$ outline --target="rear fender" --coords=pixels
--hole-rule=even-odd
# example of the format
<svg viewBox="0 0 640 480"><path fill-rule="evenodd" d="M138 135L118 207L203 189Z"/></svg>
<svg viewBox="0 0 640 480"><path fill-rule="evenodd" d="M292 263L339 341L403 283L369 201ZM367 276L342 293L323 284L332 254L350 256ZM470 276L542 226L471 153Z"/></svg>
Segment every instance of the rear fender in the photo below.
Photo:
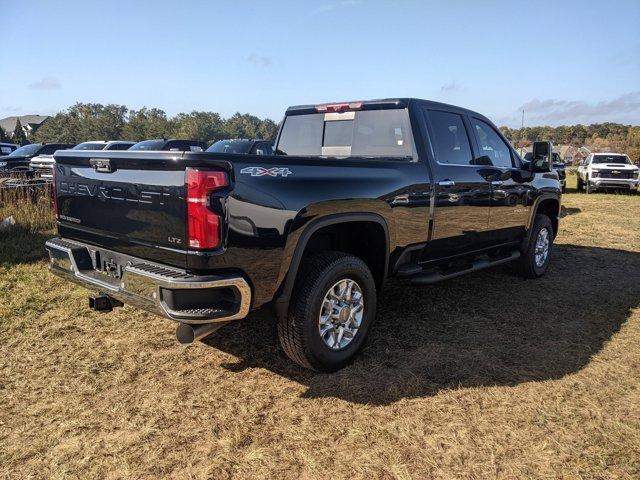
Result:
<svg viewBox="0 0 640 480"><path fill-rule="evenodd" d="M280 273L283 278L275 297L275 305L276 311L279 316L286 315L290 299L292 294L295 281L305 250L309 241L315 232L322 228L332 225L355 222L374 222L380 225L385 233L385 245L384 274L383 278L387 278L389 261L390 243L390 235L387 221L379 214L367 212L348 212L328 215L312 220L304 229L295 243L289 264L285 271ZM288 245L286 250L292 249Z"/></svg>

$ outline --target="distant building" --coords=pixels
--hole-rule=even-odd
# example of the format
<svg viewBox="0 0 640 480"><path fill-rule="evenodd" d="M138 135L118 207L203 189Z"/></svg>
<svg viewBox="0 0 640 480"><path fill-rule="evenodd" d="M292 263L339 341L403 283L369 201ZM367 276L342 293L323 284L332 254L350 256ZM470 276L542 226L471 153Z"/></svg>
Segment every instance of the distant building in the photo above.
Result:
<svg viewBox="0 0 640 480"><path fill-rule="evenodd" d="M13 135L18 118L19 119L26 136L28 138L35 133L40 126L50 117L41 115L25 115L21 116L12 116L0 119L0 126L11 138Z"/></svg>

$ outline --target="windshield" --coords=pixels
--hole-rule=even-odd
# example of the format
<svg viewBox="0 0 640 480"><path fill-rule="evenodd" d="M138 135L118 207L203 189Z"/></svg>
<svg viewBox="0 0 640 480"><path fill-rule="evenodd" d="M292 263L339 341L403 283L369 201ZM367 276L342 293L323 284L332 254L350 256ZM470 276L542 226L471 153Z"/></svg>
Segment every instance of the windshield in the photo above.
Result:
<svg viewBox="0 0 640 480"><path fill-rule="evenodd" d="M208 152L223 153L228 153L245 154L249 153L251 146L253 142L246 140L220 140L211 145L206 151Z"/></svg>
<svg viewBox="0 0 640 480"><path fill-rule="evenodd" d="M21 147L17 149L7 156L10 157L23 156L28 156L33 155L38 152L42 145L43 144L30 144Z"/></svg>
<svg viewBox="0 0 640 480"><path fill-rule="evenodd" d="M592 162L594 164L602 164L606 163L619 164L630 164L629 158L625 155L594 155Z"/></svg>
<svg viewBox="0 0 640 480"><path fill-rule="evenodd" d="M72 150L103 150L106 144L105 143L97 142L84 142L79 144L72 148Z"/></svg>
<svg viewBox="0 0 640 480"><path fill-rule="evenodd" d="M162 150L163 146L164 146L165 142L164 140L145 140L147 141L142 141L136 144L129 148L129 150Z"/></svg>

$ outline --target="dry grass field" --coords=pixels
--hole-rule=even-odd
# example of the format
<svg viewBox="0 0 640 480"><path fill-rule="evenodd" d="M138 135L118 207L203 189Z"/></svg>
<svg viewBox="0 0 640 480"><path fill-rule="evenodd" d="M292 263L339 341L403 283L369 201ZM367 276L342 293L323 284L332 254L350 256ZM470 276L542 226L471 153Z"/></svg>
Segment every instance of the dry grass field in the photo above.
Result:
<svg viewBox="0 0 640 480"><path fill-rule="evenodd" d="M492 478L640 478L640 195L567 193L564 198L564 214L549 274L536 282L512 276L508 267L482 272L421 289L393 280L381 296L378 319L366 348L354 364L333 375L314 374L295 367L280 351L272 319L267 312L226 327L205 342L185 349L175 342L171 322L125 307L105 316L87 310L87 292L48 274L42 244L49 233L46 221L29 224L29 207L0 209L0 218L14 212L20 228L0 233L0 478L152 479L303 478L363 479Z"/></svg>

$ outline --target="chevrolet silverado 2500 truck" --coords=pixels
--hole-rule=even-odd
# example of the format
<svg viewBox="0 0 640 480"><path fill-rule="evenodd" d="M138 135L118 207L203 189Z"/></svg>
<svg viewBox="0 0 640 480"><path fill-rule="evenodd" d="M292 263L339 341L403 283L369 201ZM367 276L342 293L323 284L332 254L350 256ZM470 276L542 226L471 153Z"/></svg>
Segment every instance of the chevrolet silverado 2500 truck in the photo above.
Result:
<svg viewBox="0 0 640 480"><path fill-rule="evenodd" d="M107 311L125 302L178 322L177 337L183 344L199 339L226 323L244 318L252 309L275 305L277 328L284 352L301 366L328 372L344 366L360 349L375 319L377 296L389 276L406 277L412 284L425 285L502 263L514 262L520 274L531 279L545 274L558 226L561 191L557 174L550 168L551 144L537 142L533 161L524 163L495 126L484 116L465 109L424 100L399 99L289 107L276 140L274 155L142 151L108 152L59 151L55 156L55 202L59 237L46 241L52 272L100 292L89 300L91 308Z"/></svg>

